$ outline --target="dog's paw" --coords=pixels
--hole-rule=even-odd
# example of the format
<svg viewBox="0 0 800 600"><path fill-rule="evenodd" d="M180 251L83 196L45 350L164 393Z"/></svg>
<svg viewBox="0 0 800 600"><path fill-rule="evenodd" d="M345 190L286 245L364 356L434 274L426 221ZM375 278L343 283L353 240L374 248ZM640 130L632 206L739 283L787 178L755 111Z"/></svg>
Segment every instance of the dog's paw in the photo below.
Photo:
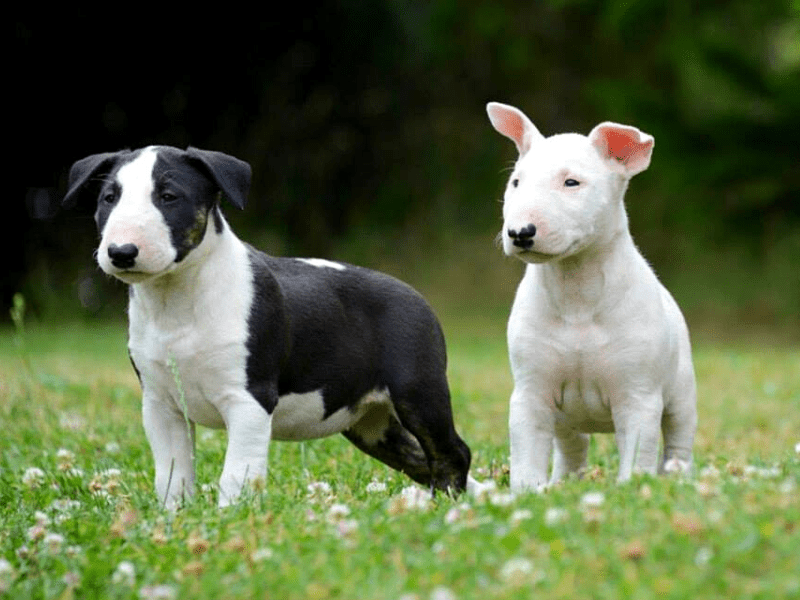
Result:
<svg viewBox="0 0 800 600"><path fill-rule="evenodd" d="M475 498L482 498L494 492L497 488L495 481L491 480L483 482L478 481L470 475L467 480L467 485L466 490L469 495Z"/></svg>
<svg viewBox="0 0 800 600"><path fill-rule="evenodd" d="M666 461L663 466L663 472L666 474L688 474L692 471L692 466L691 462L674 457Z"/></svg>

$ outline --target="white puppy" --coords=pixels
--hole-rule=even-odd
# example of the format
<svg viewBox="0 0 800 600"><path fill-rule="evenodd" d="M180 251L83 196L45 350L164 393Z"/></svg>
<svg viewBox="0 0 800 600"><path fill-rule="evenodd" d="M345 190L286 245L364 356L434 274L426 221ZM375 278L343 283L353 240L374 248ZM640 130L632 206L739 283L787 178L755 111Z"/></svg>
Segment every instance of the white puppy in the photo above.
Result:
<svg viewBox="0 0 800 600"><path fill-rule="evenodd" d="M508 326L508 340L514 387L510 405L511 490L538 489L547 484L548 465L555 440L550 484L585 466L589 432L614 432L620 455L619 481L627 480L633 472L686 471L691 467L696 421L696 387L687 326L677 305L636 248L630 235L623 199L630 177L648 168L655 139L633 127L606 122L595 127L587 137L579 134L563 134L545 138L520 110L503 104L489 103L486 110L495 129L515 142L520 155L504 195L502 243L505 253L528 263L514 302ZM664 433L663 455L659 461L659 431Z"/></svg>

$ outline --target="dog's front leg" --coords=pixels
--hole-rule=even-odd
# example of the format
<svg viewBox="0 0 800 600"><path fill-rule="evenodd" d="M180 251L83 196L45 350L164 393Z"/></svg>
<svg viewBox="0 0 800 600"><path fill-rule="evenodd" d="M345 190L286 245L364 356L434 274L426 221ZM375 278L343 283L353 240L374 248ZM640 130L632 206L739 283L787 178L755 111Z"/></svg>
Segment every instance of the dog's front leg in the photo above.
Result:
<svg viewBox="0 0 800 600"><path fill-rule="evenodd" d="M663 408L661 393L654 393L633 398L627 404L612 411L616 440L620 457L618 481L627 481L633 473L643 473L656 475L659 461L659 441L661 430L661 419Z"/></svg>
<svg viewBox="0 0 800 600"><path fill-rule="evenodd" d="M271 435L271 415L249 395L238 397L231 397L224 404L225 408L221 411L226 424L228 442L223 469L219 484L219 507L225 507L236 501L246 483L266 479L267 469L268 447Z"/></svg>
<svg viewBox="0 0 800 600"><path fill-rule="evenodd" d="M552 410L543 406L536 397L522 389L515 387L510 400L509 425L510 437L510 483L511 491L516 493L528 490L541 490L547 483L547 473L551 455L555 424Z"/></svg>
<svg viewBox="0 0 800 600"><path fill-rule="evenodd" d="M176 510L181 500L192 495L194 491L194 462L195 428L194 423L188 421L180 411L146 394L143 398L143 423L155 462L155 487L159 498L169 510Z"/></svg>

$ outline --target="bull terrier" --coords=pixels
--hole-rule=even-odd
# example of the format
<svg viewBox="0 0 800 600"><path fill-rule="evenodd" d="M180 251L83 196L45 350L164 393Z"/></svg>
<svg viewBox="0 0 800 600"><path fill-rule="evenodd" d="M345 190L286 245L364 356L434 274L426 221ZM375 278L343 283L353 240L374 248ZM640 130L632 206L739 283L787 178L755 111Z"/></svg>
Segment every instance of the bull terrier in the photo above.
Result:
<svg viewBox="0 0 800 600"><path fill-rule="evenodd" d="M330 260L270 257L241 241L232 231L219 208L223 198L239 209L244 208L251 181L250 164L220 152L155 146L135 150L92 155L72 165L64 206L72 206L85 195L97 202L95 217L100 237L96 257L101 270L129 285L129 355L141 382L143 423L155 462L155 488L160 499L172 510L194 491L195 424L227 430L228 443L219 484L219 505L235 502L248 482L266 477L269 440L303 440L341 433L361 450L431 489L459 492L467 487L470 451L454 429L446 370L445 340L439 324L427 302L409 286L385 274Z"/></svg>
<svg viewBox="0 0 800 600"><path fill-rule="evenodd" d="M585 467L590 432L614 432L620 458L618 480L625 481L635 472L689 471L692 463L692 449L696 426L696 386L687 325L679 308L635 246L630 233L623 199L631 177L649 167L655 138L629 126L604 121L586 136L570 132L545 138L524 113L514 107L492 101L486 108L494 129L514 142L519 154L504 194L502 242L504 253L527 263L510 314L507 336L514 386L509 405L511 491L537 490ZM663 434L663 450L659 458L659 435ZM547 478L552 453L552 471Z"/></svg>

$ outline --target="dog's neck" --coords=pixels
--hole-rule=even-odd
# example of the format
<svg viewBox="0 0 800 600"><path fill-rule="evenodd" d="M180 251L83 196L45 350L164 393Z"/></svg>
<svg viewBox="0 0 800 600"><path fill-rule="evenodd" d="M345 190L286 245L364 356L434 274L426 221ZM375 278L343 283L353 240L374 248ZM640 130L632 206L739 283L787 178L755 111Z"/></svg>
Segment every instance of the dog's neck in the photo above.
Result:
<svg viewBox="0 0 800 600"><path fill-rule="evenodd" d="M597 320L606 312L618 305L628 288L626 282L631 276L630 270L632 263L629 254L637 252L628 229L627 220L623 203L619 201L619 208L606 233L578 253L562 259L527 267L540 270L537 284L546 300L546 305L563 320L578 322Z"/></svg>
<svg viewBox="0 0 800 600"><path fill-rule="evenodd" d="M196 310L208 310L208 302L200 302L199 294L205 294L208 289L221 289L217 286L208 285L208 280L217 280L224 276L232 263L232 255L242 243L231 230L224 218L220 214L219 219L222 225L218 232L214 219L208 219L203 241L169 272L154 278L132 285L130 303L136 303L148 312L192 316L199 317Z"/></svg>

